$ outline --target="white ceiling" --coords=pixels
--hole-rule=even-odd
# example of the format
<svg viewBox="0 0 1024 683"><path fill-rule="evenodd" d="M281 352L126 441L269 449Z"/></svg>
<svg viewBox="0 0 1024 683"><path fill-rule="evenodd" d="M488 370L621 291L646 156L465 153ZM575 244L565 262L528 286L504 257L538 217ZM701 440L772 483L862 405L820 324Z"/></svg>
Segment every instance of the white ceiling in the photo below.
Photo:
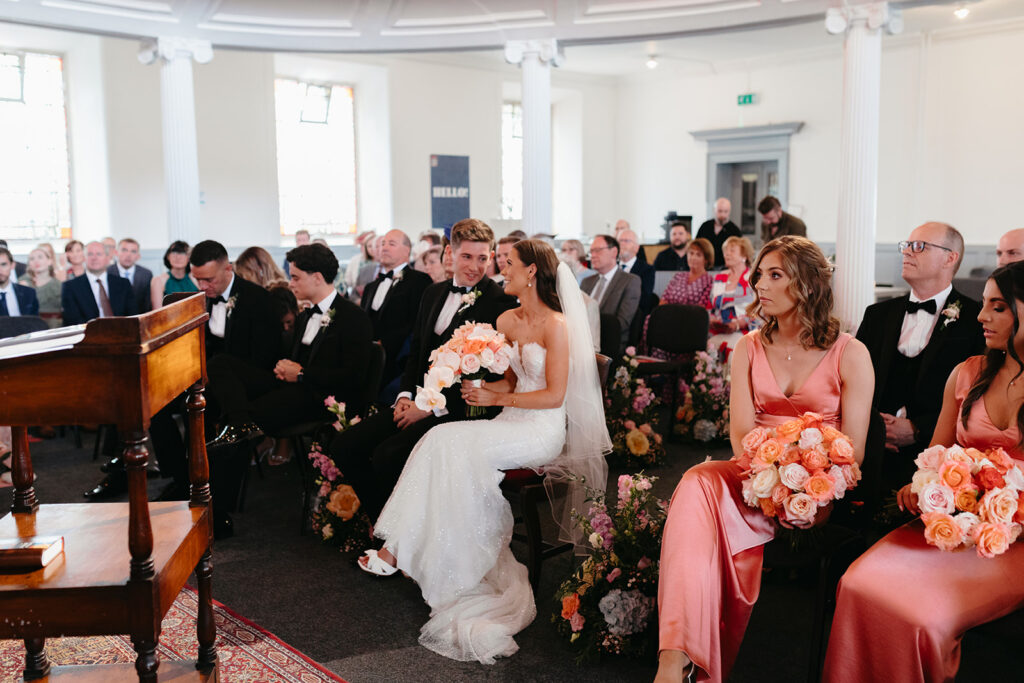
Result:
<svg viewBox="0 0 1024 683"><path fill-rule="evenodd" d="M526 38L555 38L565 45L641 39L780 25L820 20L827 8L841 3L854 4L869 0L0 0L0 20L132 38L170 37L197 38L211 41L215 46L281 51L363 52L476 49L501 47L508 40ZM899 5L910 6L952 0L903 0Z"/></svg>

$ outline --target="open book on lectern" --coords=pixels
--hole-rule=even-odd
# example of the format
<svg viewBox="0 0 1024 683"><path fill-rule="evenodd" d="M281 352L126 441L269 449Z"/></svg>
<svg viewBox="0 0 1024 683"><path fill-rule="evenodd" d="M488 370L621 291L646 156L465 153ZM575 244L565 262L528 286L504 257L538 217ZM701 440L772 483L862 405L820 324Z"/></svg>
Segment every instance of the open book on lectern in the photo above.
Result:
<svg viewBox="0 0 1024 683"><path fill-rule="evenodd" d="M84 339L85 335L86 324L70 326L40 331L3 339L0 339L0 360L62 350L69 349Z"/></svg>

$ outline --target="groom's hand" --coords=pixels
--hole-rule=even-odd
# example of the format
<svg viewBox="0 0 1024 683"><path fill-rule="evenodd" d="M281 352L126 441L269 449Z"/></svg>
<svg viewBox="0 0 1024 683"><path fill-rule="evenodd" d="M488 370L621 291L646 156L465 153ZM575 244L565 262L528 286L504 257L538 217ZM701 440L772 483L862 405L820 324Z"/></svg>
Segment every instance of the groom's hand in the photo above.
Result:
<svg viewBox="0 0 1024 683"><path fill-rule="evenodd" d="M419 410L410 399L400 399L400 404L403 400L409 404L399 412L401 406L397 403L394 417L396 424L400 429L404 429L428 416L432 414L431 412Z"/></svg>

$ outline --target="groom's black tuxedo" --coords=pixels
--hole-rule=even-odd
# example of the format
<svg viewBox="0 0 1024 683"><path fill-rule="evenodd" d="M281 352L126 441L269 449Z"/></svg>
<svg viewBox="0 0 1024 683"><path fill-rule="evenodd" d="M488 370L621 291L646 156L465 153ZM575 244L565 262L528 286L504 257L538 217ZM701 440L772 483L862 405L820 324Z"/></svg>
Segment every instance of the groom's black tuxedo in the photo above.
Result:
<svg viewBox="0 0 1024 683"><path fill-rule="evenodd" d="M371 305L384 279L383 274L365 287L361 302L362 308L366 311L373 325L374 337L381 342L385 350L385 362L382 385L386 386L402 372L406 358L402 353L409 341L424 292L432 283L430 276L416 270L410 266L406 266L400 271L400 277L392 282L379 309L374 311Z"/></svg>
<svg viewBox="0 0 1024 683"><path fill-rule="evenodd" d="M886 485L895 488L909 482L914 470L913 459L930 443L941 408L945 383L955 366L970 356L983 352L984 342L978 317L980 305L953 288L948 296L943 310L960 307L955 319L940 312L928 342L922 351L914 358L904 357L897 348L910 295L872 304L866 310L856 336L869 349L875 373L873 408L892 415L903 405L906 409L906 416L916 428L916 442L900 449L899 457L886 457L885 472Z"/></svg>
<svg viewBox="0 0 1024 683"><path fill-rule="evenodd" d="M329 447L335 462L357 494L365 511L375 521L391 492L414 446L429 429L444 422L465 419L465 404L461 398L460 387L456 385L445 391L447 415L438 416L431 414L401 430L393 420L393 410L385 409L337 436ZM413 330L409 356L401 384L401 391L415 396L416 386L421 385L428 369L430 353L450 338L455 329L467 321L495 325L500 314L516 306L516 299L505 294L498 284L485 277L472 290L480 293L472 304L456 312L451 322L440 335L434 330L449 294L451 281L443 281L429 286L424 293Z"/></svg>

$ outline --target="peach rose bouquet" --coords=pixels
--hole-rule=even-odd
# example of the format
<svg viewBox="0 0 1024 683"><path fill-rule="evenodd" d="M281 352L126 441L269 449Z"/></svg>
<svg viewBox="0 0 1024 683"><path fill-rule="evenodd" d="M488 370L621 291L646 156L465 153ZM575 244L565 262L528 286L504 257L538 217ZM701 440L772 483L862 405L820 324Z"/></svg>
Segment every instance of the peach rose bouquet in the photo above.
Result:
<svg viewBox="0 0 1024 683"><path fill-rule="evenodd" d="M841 498L861 480L861 471L855 459L851 440L839 430L824 424L821 415L809 412L772 428L756 427L742 439L743 453L732 458L747 473L742 485L743 499L748 506L760 509L766 516L802 526L811 524L820 508Z"/></svg>
<svg viewBox="0 0 1024 683"><path fill-rule="evenodd" d="M444 390L463 380L479 381L489 374L503 375L508 368L513 351L503 334L498 332L489 324L467 322L455 330L450 339L432 352L429 358L430 365L424 379L424 385L417 388L415 403L418 408L425 411L444 410L446 406ZM480 406L468 406L467 412L469 416L483 415L486 409Z"/></svg>
<svg viewBox="0 0 1024 683"><path fill-rule="evenodd" d="M911 493L916 495L926 542L946 552L974 547L980 557L991 558L1003 553L1020 537L1024 520L1024 474L1014 460L1001 447L982 451L955 445L951 447L932 446L921 453L915 460L917 467L910 486Z"/></svg>

